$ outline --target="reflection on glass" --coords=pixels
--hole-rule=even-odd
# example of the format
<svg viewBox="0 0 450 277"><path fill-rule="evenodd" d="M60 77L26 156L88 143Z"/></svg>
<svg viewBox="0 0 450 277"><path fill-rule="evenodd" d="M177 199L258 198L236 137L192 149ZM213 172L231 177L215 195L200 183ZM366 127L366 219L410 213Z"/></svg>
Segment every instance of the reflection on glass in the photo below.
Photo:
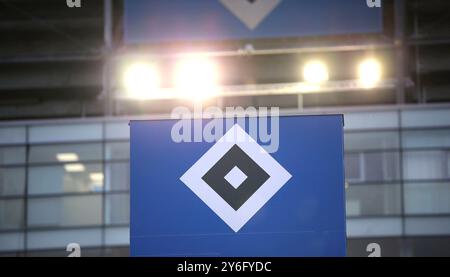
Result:
<svg viewBox="0 0 450 277"><path fill-rule="evenodd" d="M95 191L101 191L103 188L104 180L104 176L103 172L94 172L89 174L89 177L91 181Z"/></svg>
<svg viewBox="0 0 450 277"><path fill-rule="evenodd" d="M26 142L26 128L24 127L2 127L4 128L0 128L0 145L3 144L22 144Z"/></svg>
<svg viewBox="0 0 450 277"><path fill-rule="evenodd" d="M98 161L102 159L102 146L98 143L93 144L82 144L60 145L45 145L31 146L30 151L29 158L31 163L49 163L86 161Z"/></svg>
<svg viewBox="0 0 450 277"><path fill-rule="evenodd" d="M28 192L30 195L41 194L68 193L79 192L92 192L101 191L103 188L103 180L99 179L99 173L103 173L101 164L65 164L67 165L44 166L35 166L29 167L29 185ZM66 168L70 166L73 168Z"/></svg>
<svg viewBox="0 0 450 277"><path fill-rule="evenodd" d="M404 179L411 180L417 179L421 180L444 179L449 177L448 160L449 156L447 151L410 151L404 152L403 159L404 171L403 169Z"/></svg>
<svg viewBox="0 0 450 277"><path fill-rule="evenodd" d="M398 132L367 132L361 133L345 133L345 151L366 150L374 150L395 149L399 149L399 136Z"/></svg>
<svg viewBox="0 0 450 277"><path fill-rule="evenodd" d="M450 147L450 130L418 130L416 131L404 131L402 134L402 142L404 148L415 148L438 147Z"/></svg>
<svg viewBox="0 0 450 277"><path fill-rule="evenodd" d="M82 248L82 256L83 258L87 247L97 246L101 245L102 239L102 229L98 228L77 228L75 229L54 230L34 231L29 231L27 235L27 247L30 249L60 249L65 250L68 242L75 242L79 243ZM63 251L66 255L67 258L67 252Z"/></svg>
<svg viewBox="0 0 450 277"><path fill-rule="evenodd" d="M405 234L413 236L422 235L450 235L450 217L446 216L440 216L436 217L405 217Z"/></svg>
<svg viewBox="0 0 450 277"><path fill-rule="evenodd" d="M385 185L377 184L371 185L350 185L346 192L346 208L347 216L366 216L397 215L401 213L401 192L400 185L396 184L387 184Z"/></svg>
<svg viewBox="0 0 450 277"><path fill-rule="evenodd" d="M72 162L79 161L79 157L78 154L74 153L58 153L57 152L56 157L59 162Z"/></svg>
<svg viewBox="0 0 450 277"><path fill-rule="evenodd" d="M101 224L102 212L102 205L101 196L97 195L92 195L88 196L68 196L64 197L42 198L29 199L28 204L28 227L57 227L76 226L97 225Z"/></svg>
<svg viewBox="0 0 450 277"><path fill-rule="evenodd" d="M105 159L107 160L128 159L130 158L130 146L129 142L110 142L106 144L105 151Z"/></svg>
<svg viewBox="0 0 450 277"><path fill-rule="evenodd" d="M390 181L399 180L400 176L399 169L399 153L395 152L364 152L362 153L345 153L345 166L346 180L349 182L380 181Z"/></svg>
<svg viewBox="0 0 450 277"><path fill-rule="evenodd" d="M24 194L25 184L25 168L21 167L13 167L9 168L0 168L0 196L15 196Z"/></svg>
<svg viewBox="0 0 450 277"><path fill-rule="evenodd" d="M64 167L65 170L70 173L83 172L86 170L84 164L79 163L75 163L73 164L65 164Z"/></svg>
<svg viewBox="0 0 450 277"><path fill-rule="evenodd" d="M363 166L362 155L358 153L354 154L354 153L349 154L347 153L346 152L344 160L345 164L345 173L346 181L351 182L359 182L363 181L363 173L362 168Z"/></svg>
<svg viewBox="0 0 450 277"><path fill-rule="evenodd" d="M106 176L105 185L106 190L110 191L125 190L129 190L130 177L129 166L129 162L115 162L113 163L109 163L105 165L105 172Z"/></svg>
<svg viewBox="0 0 450 277"><path fill-rule="evenodd" d="M89 141L98 140L102 139L102 124L66 124L64 125L33 126L29 128L29 140L31 143L54 142L79 141Z"/></svg>
<svg viewBox="0 0 450 277"><path fill-rule="evenodd" d="M16 199L12 200L0 200L0 230L18 229L23 227L24 215L23 210L24 212L24 201L21 199Z"/></svg>
<svg viewBox="0 0 450 277"><path fill-rule="evenodd" d="M105 134L106 132L106 139L129 139L130 130L128 122L115 122L111 123L106 123Z"/></svg>
<svg viewBox="0 0 450 277"><path fill-rule="evenodd" d="M129 207L130 203L129 198L129 194L112 194L106 196L105 218L106 224L129 224Z"/></svg>
<svg viewBox="0 0 450 277"><path fill-rule="evenodd" d="M25 147L0 147L0 167L1 165L5 165L24 164L26 161L25 157L26 155L26 151Z"/></svg>
<svg viewBox="0 0 450 277"><path fill-rule="evenodd" d="M446 182L436 183L406 183L404 188L405 198L405 213L410 214L437 214L442 213L446 214L450 213L450 183Z"/></svg>

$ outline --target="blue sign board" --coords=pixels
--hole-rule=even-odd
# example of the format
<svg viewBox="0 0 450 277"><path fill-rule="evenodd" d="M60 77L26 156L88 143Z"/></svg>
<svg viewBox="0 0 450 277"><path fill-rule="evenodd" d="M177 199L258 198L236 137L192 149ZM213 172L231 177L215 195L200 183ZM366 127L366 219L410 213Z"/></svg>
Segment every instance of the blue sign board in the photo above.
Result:
<svg viewBox="0 0 450 277"><path fill-rule="evenodd" d="M125 0L124 13L124 43L149 43L187 41L198 41L270 38L316 36L341 35L382 32L382 10L378 8L369 8L366 0L252 0L169 0Z"/></svg>
<svg viewBox="0 0 450 277"><path fill-rule="evenodd" d="M176 120L131 121L131 207L130 245L132 256L218 256L222 257L329 256L344 256L346 252L346 236L343 149L343 117L339 115L315 116L279 116L276 150L269 153L260 137L255 138L247 124L235 123L226 126L219 140L208 142L182 142L173 139L174 129L180 122ZM212 120L192 120L192 125L205 130ZM271 133L277 131L271 126ZM225 123L225 119L215 119Z"/></svg>

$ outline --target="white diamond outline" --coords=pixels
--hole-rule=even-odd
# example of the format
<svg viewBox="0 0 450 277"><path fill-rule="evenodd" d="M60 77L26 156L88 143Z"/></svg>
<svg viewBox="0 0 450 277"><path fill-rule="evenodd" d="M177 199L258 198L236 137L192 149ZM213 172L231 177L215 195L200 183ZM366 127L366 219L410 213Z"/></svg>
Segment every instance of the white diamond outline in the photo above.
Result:
<svg viewBox="0 0 450 277"><path fill-rule="evenodd" d="M236 123L224 136L220 139L200 158L180 177L180 180L189 188L236 233L281 189L292 176L288 171L284 168L262 147ZM238 210L235 210L206 183L202 178L210 168L228 152L234 145L238 146L262 168L270 177Z"/></svg>
<svg viewBox="0 0 450 277"><path fill-rule="evenodd" d="M250 30L254 30L278 7L282 0L269 0L259 1L255 3L250 3L245 0L219 0L220 3L232 14L240 21Z"/></svg>
<svg viewBox="0 0 450 277"><path fill-rule="evenodd" d="M224 179L231 185L236 189L240 187L242 184L248 177L248 176L243 173L241 169L237 166L235 166L225 175ZM238 185L235 185L234 179L232 178L232 180L228 180L232 177L235 177L236 177L236 174L240 175L239 177L245 176L241 179L241 180ZM230 177L230 174L234 175ZM238 172L235 171L238 170Z"/></svg>

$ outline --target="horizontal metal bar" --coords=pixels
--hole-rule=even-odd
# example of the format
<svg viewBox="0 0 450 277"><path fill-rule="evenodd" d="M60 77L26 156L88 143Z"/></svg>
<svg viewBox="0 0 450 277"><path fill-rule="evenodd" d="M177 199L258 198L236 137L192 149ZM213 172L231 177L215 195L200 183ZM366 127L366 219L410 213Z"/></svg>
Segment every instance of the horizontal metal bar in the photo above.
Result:
<svg viewBox="0 0 450 277"><path fill-rule="evenodd" d="M237 85L239 86L224 86L218 87L216 92L213 95L213 97L225 97L246 96L269 95L305 94L320 93L333 93L364 90L368 90L357 80L341 80L339 81L329 81L319 85L315 85L304 82L285 83L273 84ZM165 89L161 89L158 93L153 94L151 98L143 100L179 99L186 99L186 95L172 88ZM377 86L369 89L393 89L396 85L396 79L385 79L377 84ZM116 94L116 99L123 100L142 101L142 99L137 99L129 97L124 90L119 90ZM406 79L405 82L406 86L411 86L412 84L410 80Z"/></svg>
<svg viewBox="0 0 450 277"><path fill-rule="evenodd" d="M429 46L437 45L435 46L441 45L445 45L450 44L450 38L446 37L440 38L436 38L418 37L411 37L407 42L408 45L413 46L426 46L431 45Z"/></svg>
<svg viewBox="0 0 450 277"><path fill-rule="evenodd" d="M59 54L51 55L42 55L28 56L24 55L12 56L0 56L0 64L17 64L40 63L66 62L94 61L101 61L103 57L102 56L100 51L95 53L85 54L77 54L57 55Z"/></svg>
<svg viewBox="0 0 450 277"><path fill-rule="evenodd" d="M322 107L318 108L290 109L280 109L280 116L291 115L315 115L343 113L355 113L359 112L363 113L376 112L401 111L408 111L415 110L419 111L441 109L450 109L450 103L434 103L430 104L402 104L363 106ZM0 128L11 127L41 126L50 125L54 126L58 125L112 123L121 123L128 122L132 120L164 120L171 119L171 114L169 113L123 116L89 117L60 118L48 119L14 120L4 121L0 121ZM402 127L402 130L409 130L434 129L449 128L450 124L445 126L433 127L422 127L406 128ZM355 132L360 131L362 132L384 130L396 130L400 128L372 128L374 129L354 130L349 130L345 132ZM186 105L190 106L191 102L187 101Z"/></svg>
<svg viewBox="0 0 450 277"><path fill-rule="evenodd" d="M129 224L122 224L114 223L116 224L111 224L99 223L101 224L87 225L65 226L56 226L34 227L26 227L10 229L6 229L0 230L0 234L5 233L26 233L35 231L39 232L40 231L51 231L74 230L88 230L92 229L111 228L119 228L124 227L129 228Z"/></svg>
<svg viewBox="0 0 450 277"><path fill-rule="evenodd" d="M254 49L252 44L243 45L244 47L239 49L228 51L205 51L173 53L153 53L149 54L144 52L150 50L144 50L134 51L130 50L125 53L118 52L114 55L114 59L118 60L138 57L141 58L146 58L146 57L155 59L168 58L177 58L188 57L194 55L200 55L206 57L222 57L245 56L269 55L292 54L314 53L325 52L343 52L380 49L387 49L395 47L393 43L377 43L373 44L361 43L363 44L315 46L284 48L262 49Z"/></svg>

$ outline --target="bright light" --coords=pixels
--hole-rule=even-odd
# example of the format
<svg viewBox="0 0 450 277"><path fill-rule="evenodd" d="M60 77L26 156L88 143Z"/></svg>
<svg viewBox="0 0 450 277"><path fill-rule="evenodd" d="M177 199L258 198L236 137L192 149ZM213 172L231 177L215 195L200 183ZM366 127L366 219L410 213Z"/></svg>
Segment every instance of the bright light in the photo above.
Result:
<svg viewBox="0 0 450 277"><path fill-rule="evenodd" d="M147 99L152 98L152 94L157 94L161 84L160 77L158 71L154 65L149 63L142 62L138 62L128 66L125 71L123 83L127 93L129 97L140 99Z"/></svg>
<svg viewBox="0 0 450 277"><path fill-rule="evenodd" d="M92 182L91 185L92 190L95 191L101 191L103 187L103 184L104 176L102 172L92 172L94 173L90 173L89 176Z"/></svg>
<svg viewBox="0 0 450 277"><path fill-rule="evenodd" d="M375 59L370 58L365 60L359 64L358 71L359 82L366 88L371 88L375 87L377 83L381 80L382 74L381 66L379 62Z"/></svg>
<svg viewBox="0 0 450 277"><path fill-rule="evenodd" d="M74 163L76 164L68 164L64 165L65 170L68 172L74 173L75 172L83 172L85 171L85 167L84 165L79 163Z"/></svg>
<svg viewBox="0 0 450 277"><path fill-rule="evenodd" d="M98 183L103 182L104 177L103 173L99 172L93 172L95 173L91 173L89 176L92 181L97 183L98 181Z"/></svg>
<svg viewBox="0 0 450 277"><path fill-rule="evenodd" d="M78 155L75 153L58 153L56 156L57 160L60 162L71 162L78 161L79 159Z"/></svg>
<svg viewBox="0 0 450 277"><path fill-rule="evenodd" d="M180 95L182 97L191 99L197 101L213 96L217 93L218 85L218 70L216 64L207 58L205 57L194 56L181 60L175 69L174 84L176 90Z"/></svg>
<svg viewBox="0 0 450 277"><path fill-rule="evenodd" d="M311 61L306 64L303 69L303 77L305 82L313 84L320 84L320 83L328 81L329 77L329 75L327 65L320 61Z"/></svg>

